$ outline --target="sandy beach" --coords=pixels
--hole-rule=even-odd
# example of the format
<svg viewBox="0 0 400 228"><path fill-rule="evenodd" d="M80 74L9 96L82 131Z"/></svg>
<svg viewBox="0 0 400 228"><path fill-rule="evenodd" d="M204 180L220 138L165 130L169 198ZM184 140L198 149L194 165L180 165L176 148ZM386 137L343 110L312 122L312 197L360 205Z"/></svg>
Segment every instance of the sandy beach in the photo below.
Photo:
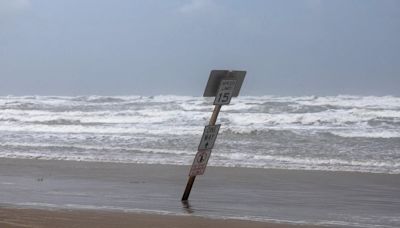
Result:
<svg viewBox="0 0 400 228"><path fill-rule="evenodd" d="M229 220L217 219L211 219L193 216L173 216L129 213L117 212L93 211L71 210L51 210L23 209L0 208L0 227L5 228L31 227L34 228L52 228L56 227L61 228L79 227L86 228L108 228L112 227L125 228L137 227L146 228L156 227L163 228L184 228L188 227L197 228L203 227L256 228L287 228L318 227L309 225L299 225L277 224L263 222L259 222L227 219Z"/></svg>
<svg viewBox="0 0 400 228"><path fill-rule="evenodd" d="M395 227L399 224L400 210L400 175L377 174L350 172L335 172L261 169L208 167L205 175L197 178L188 204L184 204L180 201L187 179L189 167L183 166L61 161L11 159L0 159L0 189L1 223L5 224L32 227L62 227L63 221L68 225L70 220L76 222L77 227L98 227L97 222L105 227L114 227L107 221L115 221L116 227L129 227L139 221L143 222L140 227L185 227L187 223L195 223L202 227L208 224L216 228L225 223L229 227L280 227L271 224L305 225L309 226L313 225L333 227L371 227L382 224L386 227Z"/></svg>

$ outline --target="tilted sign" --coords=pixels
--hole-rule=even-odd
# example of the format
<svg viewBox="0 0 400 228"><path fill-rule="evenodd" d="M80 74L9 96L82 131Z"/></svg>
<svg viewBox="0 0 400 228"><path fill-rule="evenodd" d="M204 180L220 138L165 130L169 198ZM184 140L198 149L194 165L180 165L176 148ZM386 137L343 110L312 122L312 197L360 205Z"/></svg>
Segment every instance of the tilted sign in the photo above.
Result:
<svg viewBox="0 0 400 228"><path fill-rule="evenodd" d="M216 125L217 118L222 106L229 104L232 97L237 97L239 93L247 71L244 71L212 70L203 95L205 97L215 97L214 103L215 107L208 126L205 127L201 141L199 145L198 150L189 173L189 178L184 193L182 197L182 201L187 201L189 197L193 184L197 175L201 175L204 174L213 147L220 127L220 125Z"/></svg>
<svg viewBox="0 0 400 228"><path fill-rule="evenodd" d="M206 150L199 150L195 157L190 171L189 176L195 176L204 174L206 168L211 152L210 148Z"/></svg>
<svg viewBox="0 0 400 228"><path fill-rule="evenodd" d="M219 124L217 125L209 125L205 126L201 140L199 145L198 150L208 149L212 149L214 145L216 139L221 125Z"/></svg>
<svg viewBox="0 0 400 228"><path fill-rule="evenodd" d="M234 90L232 94L232 97L236 97L238 96L246 74L246 71L238 71L216 70L212 70L209 77L203 96L206 97L216 97L217 95L218 90L222 80L234 80L236 81Z"/></svg>
<svg viewBox="0 0 400 228"><path fill-rule="evenodd" d="M233 93L233 92L235 88L236 80L222 80L220 83L220 85L216 96L214 101L214 105L225 105L230 103Z"/></svg>

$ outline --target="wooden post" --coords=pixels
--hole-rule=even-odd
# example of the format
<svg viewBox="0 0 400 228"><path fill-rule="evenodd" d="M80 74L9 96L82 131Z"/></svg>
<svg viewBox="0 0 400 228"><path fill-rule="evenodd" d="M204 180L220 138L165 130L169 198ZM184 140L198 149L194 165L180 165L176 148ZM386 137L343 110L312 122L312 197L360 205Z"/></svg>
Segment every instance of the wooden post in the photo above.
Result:
<svg viewBox="0 0 400 228"><path fill-rule="evenodd" d="M184 193L182 197L182 201L187 201L189 197L190 193L194 183L196 176L189 176L189 177ZM217 120L218 115L221 109L222 105L215 105L214 110L210 119L209 124L209 125L214 126Z"/></svg>
<svg viewBox="0 0 400 228"><path fill-rule="evenodd" d="M193 184L195 180L196 176L189 176L189 178L186 186L185 191L182 197L182 201L187 201L189 197Z"/></svg>
<svg viewBox="0 0 400 228"><path fill-rule="evenodd" d="M214 110L212 114L211 118L209 122L209 125L214 126L216 122L218 115L221 109L222 105L215 105Z"/></svg>

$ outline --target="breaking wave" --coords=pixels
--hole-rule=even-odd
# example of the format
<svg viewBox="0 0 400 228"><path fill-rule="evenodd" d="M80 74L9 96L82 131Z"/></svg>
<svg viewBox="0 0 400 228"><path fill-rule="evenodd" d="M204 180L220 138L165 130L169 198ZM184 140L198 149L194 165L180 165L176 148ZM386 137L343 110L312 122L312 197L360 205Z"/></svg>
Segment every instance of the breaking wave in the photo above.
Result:
<svg viewBox="0 0 400 228"><path fill-rule="evenodd" d="M218 120L222 125L211 164L218 166L237 166L262 168L313 169L399 173L398 163L400 158L400 98L391 96L378 97L370 96L341 96L324 97L311 96L295 97L263 96L246 96L232 99L232 105L224 106ZM118 161L149 163L190 164L193 156L187 151L195 151L203 128L207 123L212 111L212 98L181 96L85 96L73 97L51 96L6 96L0 98L0 157L35 157L57 159ZM243 159L234 159L241 153ZM164 150L172 153L158 153ZM181 156L178 160L177 153Z"/></svg>

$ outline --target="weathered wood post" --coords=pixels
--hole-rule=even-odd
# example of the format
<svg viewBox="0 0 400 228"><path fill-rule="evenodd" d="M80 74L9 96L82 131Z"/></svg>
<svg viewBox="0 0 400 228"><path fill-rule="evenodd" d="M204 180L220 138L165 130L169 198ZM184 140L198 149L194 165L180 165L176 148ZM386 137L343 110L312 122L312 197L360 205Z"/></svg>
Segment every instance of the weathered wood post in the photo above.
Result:
<svg viewBox="0 0 400 228"><path fill-rule="evenodd" d="M212 70L203 96L206 97L215 97L214 104L214 110L210 119L209 125L205 126L203 134L199 145L198 150L189 173L189 178L184 193L182 197L182 201L187 201L197 175L203 175L205 171L210 155L220 128L220 125L216 125L217 118L222 106L229 104L232 97L237 97L244 79L246 72L242 71Z"/></svg>

